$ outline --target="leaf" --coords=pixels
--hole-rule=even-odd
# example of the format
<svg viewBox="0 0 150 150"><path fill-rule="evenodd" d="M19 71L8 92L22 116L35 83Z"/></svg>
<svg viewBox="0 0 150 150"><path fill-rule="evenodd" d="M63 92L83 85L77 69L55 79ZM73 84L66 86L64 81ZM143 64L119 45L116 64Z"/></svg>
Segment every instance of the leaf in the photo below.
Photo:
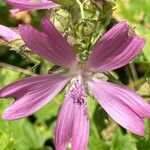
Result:
<svg viewBox="0 0 150 150"><path fill-rule="evenodd" d="M137 150L136 145L136 141L132 136L130 133L124 134L123 135L122 131L118 128L117 132L116 132L112 141L111 148L110 150L127 150L125 149L132 150Z"/></svg>
<svg viewBox="0 0 150 150"><path fill-rule="evenodd" d="M104 118L102 117L104 114L104 117L106 113L102 114L101 113L102 109L101 109L100 105L97 104L96 99L95 101L92 97L88 97L87 101L88 105L89 119L90 117L91 127L90 134L89 145L89 149L93 149L98 150L98 149L107 150L108 148L107 142L106 144L105 142L100 135L101 132L103 128L103 125L104 121L103 123L105 116Z"/></svg>
<svg viewBox="0 0 150 150"><path fill-rule="evenodd" d="M14 141L10 136L1 131L0 132L0 149L3 150L8 150L12 149L12 144L13 146Z"/></svg>
<svg viewBox="0 0 150 150"><path fill-rule="evenodd" d="M98 140L94 135L92 131L90 133L89 146L89 150L109 150L109 147L105 141L100 138Z"/></svg>
<svg viewBox="0 0 150 150"><path fill-rule="evenodd" d="M143 97L148 101L150 101L150 84L148 80L147 82L143 83L140 87L138 91L137 90L138 94L139 94Z"/></svg>

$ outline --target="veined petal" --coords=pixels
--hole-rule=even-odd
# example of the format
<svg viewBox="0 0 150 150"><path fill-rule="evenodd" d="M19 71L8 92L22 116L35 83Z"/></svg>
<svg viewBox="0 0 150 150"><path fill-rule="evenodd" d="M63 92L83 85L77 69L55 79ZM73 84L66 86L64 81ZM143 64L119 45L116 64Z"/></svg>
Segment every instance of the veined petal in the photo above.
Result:
<svg viewBox="0 0 150 150"><path fill-rule="evenodd" d="M91 79L88 83L89 87L91 90L94 96L101 105L112 118L122 126L128 130L138 135L144 136L144 124L142 116L143 116L147 115L145 113L150 111L150 110L143 110L148 108L148 104L146 102L142 101L142 98L131 91L117 85L96 79Z"/></svg>
<svg viewBox="0 0 150 150"><path fill-rule="evenodd" d="M116 69L125 65L133 60L141 51L145 44L145 40L132 33L133 32L130 26L128 26L125 22L121 22L117 24L111 29L99 40L88 59L87 66L87 70L95 72L98 71L103 72Z"/></svg>
<svg viewBox="0 0 150 150"><path fill-rule="evenodd" d="M0 26L0 38L4 39L5 41L9 41L8 42L13 40L18 39L20 38L19 34L16 33L16 32L9 28L5 26L1 25Z"/></svg>
<svg viewBox="0 0 150 150"><path fill-rule="evenodd" d="M81 105L83 106L76 105L75 110L74 124L72 132L72 150L87 150L88 141L89 137L89 128L90 130L89 119L87 113L87 106L85 105Z"/></svg>
<svg viewBox="0 0 150 150"><path fill-rule="evenodd" d="M47 60L52 62L60 66L68 67L72 67L73 63L72 65L71 59L68 57L68 53L64 53L63 49L57 48L58 44L56 46L55 39L56 41L57 37L54 38L52 43L52 38L50 41L48 36L42 32L37 31L36 29L29 25L20 25L19 28L20 34L26 45L28 47L35 53ZM59 53L58 51L59 49Z"/></svg>
<svg viewBox="0 0 150 150"><path fill-rule="evenodd" d="M16 13L20 11L31 10L45 9L49 9L54 8L59 6L59 5L51 1L43 0L42 0L38 2L39 1L35 2L37 1L33 2L32 0L20 0L22 1L16 0L4 0L14 8L10 11L13 13Z"/></svg>
<svg viewBox="0 0 150 150"><path fill-rule="evenodd" d="M101 85L105 91L114 97L114 96L120 101L128 106L137 114L142 118L150 118L150 104L147 102L140 96L130 89L127 88L123 86L117 85L119 84L114 84L109 82L103 81L99 81L98 85L101 84Z"/></svg>
<svg viewBox="0 0 150 150"><path fill-rule="evenodd" d="M61 74L52 74L48 75L42 75L28 78L18 81L7 86L0 90L0 98L11 97L17 98L16 99L16 100L10 107L6 109L2 117L4 119L9 120L13 120L25 117L30 115L37 111L41 108L56 96L63 88L70 78L68 76Z"/></svg>
<svg viewBox="0 0 150 150"><path fill-rule="evenodd" d="M49 42L54 50L55 54L59 56L61 56L61 58L64 62L66 66L71 67L76 64L76 56L73 50L66 39L62 36L52 23L47 17L44 17L41 22L43 31L48 37Z"/></svg>
<svg viewBox="0 0 150 150"><path fill-rule="evenodd" d="M67 95L64 103L59 114L56 126L55 135L55 142L56 150L65 150L68 142L71 140L72 146L72 150L86 150L87 148L89 133L89 122L86 105L85 98L85 92L82 86L77 83L75 85L70 91Z"/></svg>
<svg viewBox="0 0 150 150"><path fill-rule="evenodd" d="M65 150L67 146L67 144L71 138L72 134L72 130L74 118L74 104L70 99L66 99L59 113L59 115L56 123L55 136L55 146L56 150Z"/></svg>

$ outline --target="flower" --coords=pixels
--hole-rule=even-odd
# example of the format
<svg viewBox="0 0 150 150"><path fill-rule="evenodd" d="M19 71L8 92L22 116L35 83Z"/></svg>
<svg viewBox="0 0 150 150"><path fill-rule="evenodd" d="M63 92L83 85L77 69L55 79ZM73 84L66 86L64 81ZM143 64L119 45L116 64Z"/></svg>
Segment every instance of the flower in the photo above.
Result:
<svg viewBox="0 0 150 150"><path fill-rule="evenodd" d="M11 29L3 25L0 25L0 38L4 40L9 42L10 41L18 39L20 39L20 37L18 33Z"/></svg>
<svg viewBox="0 0 150 150"><path fill-rule="evenodd" d="M12 6L13 6L13 9L9 11L13 12L11 13L16 13L21 11L30 10L46 9L49 9L54 8L59 6L59 5L49 0L19 0L21 1L17 0L5 0L6 2Z"/></svg>
<svg viewBox="0 0 150 150"><path fill-rule="evenodd" d="M35 53L47 60L52 62L57 65L67 68L68 72L60 72L44 75L40 75L24 79L11 84L0 90L0 98L9 97L13 97L17 99L4 112L2 118L8 120L19 119L28 116L32 114L41 108L56 96L67 84L71 79L71 87L65 98L64 104L62 106L57 120L55 134L55 144L56 150L65 150L68 142L71 140L73 150L86 150L89 136L89 120L86 101L86 92L89 88L98 102L115 121L128 130L138 135L144 135L144 124L143 120L150 117L150 105L141 97L128 88L96 78L92 76L95 72L101 72L99 73L116 69L125 65L134 59L141 51L145 44L145 40L132 33L130 28L124 21L117 24L104 35L96 44L86 63L77 61L76 56L68 42L64 38L56 29L52 23L46 18L42 18L42 32L38 31L29 25L20 25L19 28L20 34L27 46Z"/></svg>

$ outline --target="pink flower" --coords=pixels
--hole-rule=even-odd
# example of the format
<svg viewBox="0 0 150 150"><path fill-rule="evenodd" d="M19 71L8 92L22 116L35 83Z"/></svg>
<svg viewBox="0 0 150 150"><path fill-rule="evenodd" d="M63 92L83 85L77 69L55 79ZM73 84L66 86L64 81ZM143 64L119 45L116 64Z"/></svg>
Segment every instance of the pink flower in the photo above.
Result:
<svg viewBox="0 0 150 150"><path fill-rule="evenodd" d="M19 34L13 30L5 26L1 25L0 26L0 38L4 40L9 42L10 41L15 40L20 38Z"/></svg>
<svg viewBox="0 0 150 150"><path fill-rule="evenodd" d="M89 136L89 120L86 101L86 90L89 88L98 102L115 121L128 130L138 135L144 135L144 124L143 120L150 117L150 105L142 99L143 98L127 88L116 84L104 81L93 77L94 72L100 72L100 73L111 70L116 69L125 65L134 59L141 51L145 44L145 40L130 32L131 28L124 22L120 22L111 29L98 41L86 63L82 62L77 62L76 56L68 42L63 37L56 29L50 21L46 17L42 21L42 32L40 32L28 25L20 25L19 28L20 34L26 44L31 50L45 59L65 68L67 68L68 72L55 73L44 75L35 76L18 81L7 86L0 90L0 98L9 97L13 97L17 99L10 107L6 109L2 117L3 119L10 120L19 119L30 115L37 111L54 98L66 85L71 79L71 88L67 94L59 114L57 121L55 133L55 142L56 150L65 150L68 142L71 140L72 148L74 150L86 150Z"/></svg>
<svg viewBox="0 0 150 150"><path fill-rule="evenodd" d="M40 0L38 1L34 0L36 1L32 0L5 0L6 2L12 6L13 6L13 9L9 11L13 12L11 13L16 13L21 11L30 10L46 9L49 9L54 8L59 6L60 5L56 4L50 0Z"/></svg>

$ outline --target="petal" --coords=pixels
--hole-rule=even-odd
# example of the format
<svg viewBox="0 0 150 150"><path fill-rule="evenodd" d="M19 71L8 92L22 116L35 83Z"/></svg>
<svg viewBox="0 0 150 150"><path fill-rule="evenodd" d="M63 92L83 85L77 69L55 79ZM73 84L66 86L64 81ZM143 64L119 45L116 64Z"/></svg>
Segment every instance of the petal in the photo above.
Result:
<svg viewBox="0 0 150 150"><path fill-rule="evenodd" d="M11 11L12 13L16 13L20 11L31 10L45 9L49 9L54 8L59 6L60 5L53 3L55 2L49 1L34 2L31 0L20 0L22 1L14 0L5 0L9 5L13 6L13 9Z"/></svg>
<svg viewBox="0 0 150 150"><path fill-rule="evenodd" d="M59 113L59 114L56 125L55 134L55 144L56 150L65 150L67 145L67 144L71 138L72 133L72 129L74 118L74 105L68 97L67 97Z"/></svg>
<svg viewBox="0 0 150 150"><path fill-rule="evenodd" d="M87 109L85 101L85 92L83 88L78 84L75 84L77 85L73 87L67 95L64 103L59 114L56 126L55 136L55 140L56 150L65 150L68 142L71 138L72 147L72 150L86 150L87 148L88 141L89 135L89 120L87 112Z"/></svg>
<svg viewBox="0 0 150 150"><path fill-rule="evenodd" d="M70 59L67 53L65 55L66 57L64 58L64 53L62 49L61 49L60 53L57 52L58 49L60 50L59 48L57 49L55 49L56 46L54 42L55 40L54 38L53 40L53 44L47 35L43 33L38 31L31 26L29 25L20 25L19 28L20 34L26 45L28 47L35 53L39 55L45 59L54 63L60 66L68 67L72 67L73 64L71 64Z"/></svg>
<svg viewBox="0 0 150 150"><path fill-rule="evenodd" d="M9 28L5 26L1 25L0 26L0 38L4 39L5 41L9 41L8 42L13 40L18 39L20 38L19 34L16 33L16 32Z"/></svg>
<svg viewBox="0 0 150 150"><path fill-rule="evenodd" d="M131 28L124 22L120 22L107 32L98 42L92 52L88 60L87 65L87 70L95 72L98 71L103 72L116 69L125 65L133 60L141 51L145 44L145 40L130 32L133 32Z"/></svg>
<svg viewBox="0 0 150 150"><path fill-rule="evenodd" d="M144 111L148 111L149 110L144 110L145 106L147 106L146 102L142 101L142 98L133 92L129 90L114 84L106 82L107 81L101 81L97 79L92 79L92 80L88 82L89 87L91 90L94 96L101 105L112 118L122 126L128 130L138 135L144 136L144 124L143 120L141 116L144 115L146 115Z"/></svg>
<svg viewBox="0 0 150 150"><path fill-rule="evenodd" d="M72 136L72 150L87 150L88 141L89 137L89 128L90 130L89 119L87 113L87 109L86 105L81 106L77 105L76 105L74 109L75 109L74 125L73 127Z"/></svg>
<svg viewBox="0 0 150 150"><path fill-rule="evenodd" d="M109 82L101 81L98 80L98 85L101 84L105 90L107 94L108 92L113 96L117 96L117 100L118 99L123 103L125 103L125 105L129 106L132 110L142 118L150 118L150 104L146 102L143 98L134 92L130 89L127 88L123 86L117 85L119 84L114 84Z"/></svg>
<svg viewBox="0 0 150 150"><path fill-rule="evenodd" d="M37 111L45 105L57 95L63 88L69 79L69 77L64 75L58 74L52 74L48 75L42 75L24 79L11 84L7 86L0 90L0 96L1 98L8 97L12 97L16 98L16 100L10 107L6 109L2 117L4 119L8 120L12 120L22 118L30 115Z"/></svg>
<svg viewBox="0 0 150 150"><path fill-rule="evenodd" d="M76 64L76 56L73 50L66 39L62 36L52 23L47 17L44 17L42 20L42 26L43 32L47 35L49 39L49 43L50 43L52 47L55 51L54 51L56 55L61 56L61 58L64 62L66 65L66 66L70 67Z"/></svg>

